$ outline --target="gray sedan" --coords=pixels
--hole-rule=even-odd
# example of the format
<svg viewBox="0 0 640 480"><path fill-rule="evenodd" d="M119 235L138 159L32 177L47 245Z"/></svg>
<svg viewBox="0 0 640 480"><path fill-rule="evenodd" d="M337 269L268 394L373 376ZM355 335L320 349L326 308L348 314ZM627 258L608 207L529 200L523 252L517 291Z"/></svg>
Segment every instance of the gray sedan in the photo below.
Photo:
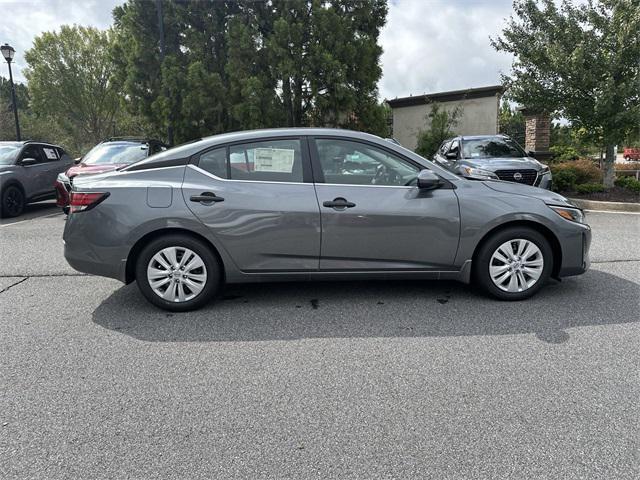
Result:
<svg viewBox="0 0 640 480"><path fill-rule="evenodd" d="M200 307L218 294L224 283L305 280L380 279L453 279L465 282L475 281L498 300L520 300L535 294L549 278L581 274L587 269L591 233L581 211L560 195L539 188L496 180L477 180L461 177L392 142L364 133L326 129L278 129L224 134L193 142L156 155L118 171L78 179L74 182L69 216L64 231L65 257L76 270L137 283L142 293L151 303L169 310L183 311Z"/></svg>
<svg viewBox="0 0 640 480"><path fill-rule="evenodd" d="M552 175L548 166L533 158L533 152L526 152L513 140L505 135L480 135L476 136L460 136L444 141L434 157L434 161L457 174L475 179L496 179L551 189L552 183Z"/></svg>

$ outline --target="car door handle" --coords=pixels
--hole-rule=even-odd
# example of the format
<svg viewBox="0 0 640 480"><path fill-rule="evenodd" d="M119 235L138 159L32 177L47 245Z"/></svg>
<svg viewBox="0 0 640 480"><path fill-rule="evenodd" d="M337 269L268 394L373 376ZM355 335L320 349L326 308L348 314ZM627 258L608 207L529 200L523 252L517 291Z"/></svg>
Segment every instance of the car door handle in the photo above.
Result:
<svg viewBox="0 0 640 480"><path fill-rule="evenodd" d="M337 209L342 209L355 207L356 205L355 203L347 201L346 199L340 197L336 198L332 201L324 201L322 206Z"/></svg>
<svg viewBox="0 0 640 480"><path fill-rule="evenodd" d="M195 202L206 204L210 204L216 202L220 202L224 201L224 198L218 196L212 192L204 192L200 195L194 195L190 197L190 201Z"/></svg>

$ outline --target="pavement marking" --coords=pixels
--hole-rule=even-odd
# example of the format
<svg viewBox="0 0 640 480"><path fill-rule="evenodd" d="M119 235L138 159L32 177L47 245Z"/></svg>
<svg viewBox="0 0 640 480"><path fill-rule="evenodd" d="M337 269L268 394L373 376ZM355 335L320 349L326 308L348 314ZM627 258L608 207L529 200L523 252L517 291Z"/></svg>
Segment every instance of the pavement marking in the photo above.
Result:
<svg viewBox="0 0 640 480"><path fill-rule="evenodd" d="M25 222L30 221L37 220L45 218L50 218L55 216L59 216L61 214L58 212L48 215L31 218L25 219L10 223L2 224L1 223L0 228L5 227L11 226Z"/></svg>
<svg viewBox="0 0 640 480"><path fill-rule="evenodd" d="M600 210L596 210L584 209L585 212L595 213L616 214L636 215L640 215L640 212L630 212L616 211Z"/></svg>

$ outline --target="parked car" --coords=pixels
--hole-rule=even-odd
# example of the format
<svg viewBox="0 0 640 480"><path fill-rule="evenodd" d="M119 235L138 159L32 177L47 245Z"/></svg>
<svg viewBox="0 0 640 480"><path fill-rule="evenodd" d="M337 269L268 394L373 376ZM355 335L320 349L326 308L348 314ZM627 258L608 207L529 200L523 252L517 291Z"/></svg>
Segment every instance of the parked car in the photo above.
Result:
<svg viewBox="0 0 640 480"><path fill-rule="evenodd" d="M2 141L0 145L0 213L2 217L15 217L22 214L26 204L55 197L55 193L53 185L58 174L73 164L72 160L60 146L42 142L26 141Z"/></svg>
<svg viewBox="0 0 640 480"><path fill-rule="evenodd" d="M57 201L57 205L67 212L69 201L69 194L74 177L81 175L88 175L108 172L129 165L168 148L165 144L158 140L153 139L130 137L113 137L93 147L84 157L75 160L76 165L71 167L65 172L58 175L55 184L55 189Z"/></svg>
<svg viewBox="0 0 640 480"><path fill-rule="evenodd" d="M472 279L499 300L520 300L535 294L549 278L581 274L588 268L591 233L582 211L559 194L526 185L492 180L478 181L457 175L392 142L368 134L341 130L288 128L223 134L183 145L114 172L75 178L71 195L71 210L64 229L65 258L78 271L115 278L126 283L136 280L143 295L155 305L168 310L182 311L200 307L217 295L224 283L306 280L385 279L453 279L468 283Z"/></svg>
<svg viewBox="0 0 640 480"><path fill-rule="evenodd" d="M640 160L640 148L636 148L626 147L623 150L623 158L628 161L636 161Z"/></svg>
<svg viewBox="0 0 640 480"><path fill-rule="evenodd" d="M533 152L526 153L514 140L504 135L480 135L478 136L460 136L446 140L442 144L434 157L434 161L457 174L472 178L485 179L497 179L534 186L551 190L552 182L552 177L549 167L533 158Z"/></svg>

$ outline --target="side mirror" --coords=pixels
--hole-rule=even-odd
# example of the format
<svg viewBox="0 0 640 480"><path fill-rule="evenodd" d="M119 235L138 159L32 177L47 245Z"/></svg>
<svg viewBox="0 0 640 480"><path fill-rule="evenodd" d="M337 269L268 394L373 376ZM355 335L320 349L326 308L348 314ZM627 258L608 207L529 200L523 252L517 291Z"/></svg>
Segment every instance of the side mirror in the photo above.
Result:
<svg viewBox="0 0 640 480"><path fill-rule="evenodd" d="M535 158L535 151L531 150L529 150L526 152L529 157Z"/></svg>
<svg viewBox="0 0 640 480"><path fill-rule="evenodd" d="M76 164L76 165L80 163L81 162L83 157L78 157L73 160L74 164Z"/></svg>
<svg viewBox="0 0 640 480"><path fill-rule="evenodd" d="M458 156L458 152L456 151L451 151L446 153L445 158L451 160L456 160Z"/></svg>
<svg viewBox="0 0 640 480"><path fill-rule="evenodd" d="M20 163L23 166L28 166L33 165L37 163L37 160L34 158L27 157L29 158L23 158Z"/></svg>
<svg viewBox="0 0 640 480"><path fill-rule="evenodd" d="M441 187L442 183L439 177L434 173L430 170L423 169L419 173L417 179L417 184L418 188L426 190L431 190Z"/></svg>

